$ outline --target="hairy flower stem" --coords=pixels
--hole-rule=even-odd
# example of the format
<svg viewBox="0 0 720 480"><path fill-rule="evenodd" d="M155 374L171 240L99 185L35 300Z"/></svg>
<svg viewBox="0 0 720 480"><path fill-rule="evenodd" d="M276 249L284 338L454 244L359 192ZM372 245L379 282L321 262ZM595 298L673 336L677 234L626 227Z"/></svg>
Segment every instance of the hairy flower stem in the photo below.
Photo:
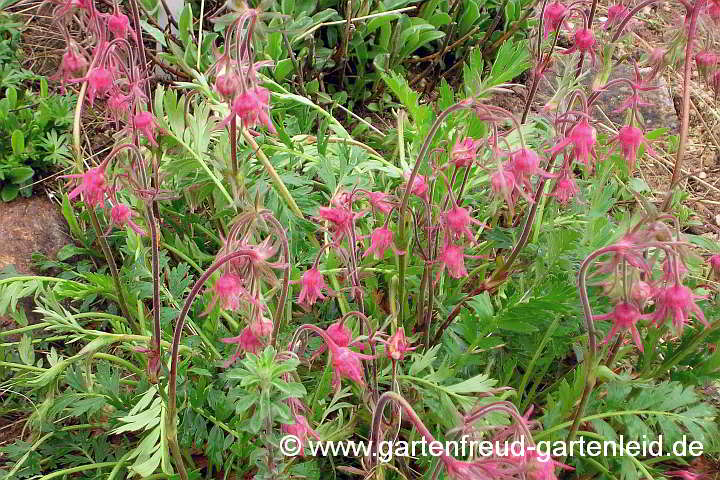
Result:
<svg viewBox="0 0 720 480"><path fill-rule="evenodd" d="M405 296L405 269L407 258L409 242L406 233L406 223L407 221L406 212L413 183L428 152L432 141L444 120L451 114L456 111L471 107L475 104L474 100L465 100L449 107L440 114L431 127L421 148L413 169L407 181L407 186L404 192L399 210L398 229L398 238L401 243L397 246L403 251L397 254L399 267L398 299L400 303L398 311L398 325L404 326L404 319L406 299ZM398 140L403 143L403 137Z"/></svg>
<svg viewBox="0 0 720 480"><path fill-rule="evenodd" d="M288 296L290 283L290 258L289 243L285 231L279 221L271 214L263 215L263 219L270 222L275 228L282 242L284 260L287 265L284 270L282 289L277 304L273 319L273 328L271 336L271 346L276 347L277 335L282 323L284 316L286 301Z"/></svg>
<svg viewBox="0 0 720 480"><path fill-rule="evenodd" d="M184 463L177 439L177 373L180 343L186 319L192 304L204 285L214 272L226 263L242 256L253 257L254 253L251 249L239 249L221 258L211 265L196 282L189 294L177 319L173 335L171 350L171 364L168 385L168 401L165 427L170 448L182 480L188 480L188 476L185 470Z"/></svg>
<svg viewBox="0 0 720 480"><path fill-rule="evenodd" d="M118 268L106 239L100 226L99 221L93 207L91 205L88 209L96 236L110 269L117 294L118 303L123 314L127 321L133 323L132 317L130 316L129 311L121 284Z"/></svg>
<svg viewBox="0 0 720 480"><path fill-rule="evenodd" d="M144 43L142 37L142 27L140 23L139 9L137 0L131 0L130 3L136 37L136 43L138 48L141 65L140 73L141 75L146 72L147 66L147 58ZM152 91L151 93L149 82L144 82L148 100L147 105L148 110L151 114L153 111L152 98Z"/></svg>
<svg viewBox="0 0 720 480"><path fill-rule="evenodd" d="M701 10L705 3L705 0L696 0L689 14L690 18L688 29L683 71L683 85L682 114L680 136L677 153L670 185L675 185L679 177L682 173L682 167L688 139L689 132L690 98L690 88L691 70L693 58L693 46L696 34L698 17ZM664 211L669 207L671 199L671 194L666 199L663 209Z"/></svg>
<svg viewBox="0 0 720 480"><path fill-rule="evenodd" d="M597 250L589 255L582 264L578 276L578 288L582 304L588 338L588 351L583 361L585 365L585 384L582 396L575 413L566 441L568 442L572 441L577 433L584 411L596 382L596 374L597 340L593 317L587 291L587 273L590 266L596 258L604 254L612 251L613 246L608 246Z"/></svg>

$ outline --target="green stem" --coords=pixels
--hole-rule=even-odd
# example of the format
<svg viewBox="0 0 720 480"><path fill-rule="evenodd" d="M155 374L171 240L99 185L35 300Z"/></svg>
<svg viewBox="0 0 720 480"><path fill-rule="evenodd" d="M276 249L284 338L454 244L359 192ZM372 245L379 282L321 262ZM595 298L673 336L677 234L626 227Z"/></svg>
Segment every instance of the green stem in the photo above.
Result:
<svg viewBox="0 0 720 480"><path fill-rule="evenodd" d="M114 461L112 462L104 462L85 465L74 467L56 471L47 475L41 477L37 480L50 480L54 478L75 473L96 469L112 467L116 467L119 463L123 463L123 461Z"/></svg>

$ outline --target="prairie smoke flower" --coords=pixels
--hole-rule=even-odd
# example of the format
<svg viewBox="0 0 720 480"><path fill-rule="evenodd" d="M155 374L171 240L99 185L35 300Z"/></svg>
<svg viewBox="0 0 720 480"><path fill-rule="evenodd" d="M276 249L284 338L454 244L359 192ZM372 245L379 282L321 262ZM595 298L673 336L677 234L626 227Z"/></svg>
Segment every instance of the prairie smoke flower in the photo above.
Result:
<svg viewBox="0 0 720 480"><path fill-rule="evenodd" d="M113 85L113 76L111 71L104 67L95 67L89 72L87 80L88 82L88 101L92 106L96 97L105 95L110 90Z"/></svg>
<svg viewBox="0 0 720 480"><path fill-rule="evenodd" d="M481 222L471 217L470 212L466 209L456 205L444 214L445 223L452 236L459 239L464 236L472 243L474 243L474 236L469 227L470 223L481 225Z"/></svg>
<svg viewBox="0 0 720 480"><path fill-rule="evenodd" d="M117 9L114 13L108 16L107 21L108 30L113 34L115 38L127 39L128 33L134 33L130 25L129 18Z"/></svg>
<svg viewBox="0 0 720 480"><path fill-rule="evenodd" d="M716 255L711 256L708 261L713 277L717 279L720 279L720 254L716 254Z"/></svg>
<svg viewBox="0 0 720 480"><path fill-rule="evenodd" d="M237 275L232 273L226 273L221 275L212 287L213 297L207 310L206 313L213 309L215 304L219 302L222 309L235 311L239 309L240 305L240 300L244 297L249 295L243 284L243 279Z"/></svg>
<svg viewBox="0 0 720 480"><path fill-rule="evenodd" d="M323 276L316 267L312 267L304 273L300 282L302 286L298 299L298 303L306 308L308 308L315 304L318 300L323 300L326 298L321 291L327 290L329 294L333 293L327 286Z"/></svg>
<svg viewBox="0 0 720 480"><path fill-rule="evenodd" d="M338 244L346 237L350 238L355 219L363 214L355 215L349 208L343 207L320 207L318 210L318 216L324 220L328 221L331 225L330 229L333 237L333 243Z"/></svg>
<svg viewBox="0 0 720 480"><path fill-rule="evenodd" d="M548 196L554 197L559 204L565 205L579 192L578 188L570 172L566 171L561 177L557 179L552 191Z"/></svg>
<svg viewBox="0 0 720 480"><path fill-rule="evenodd" d="M250 329L255 336L260 338L267 337L271 335L273 330L273 322L269 320L263 318L259 318L251 323L249 326Z"/></svg>
<svg viewBox="0 0 720 480"><path fill-rule="evenodd" d="M558 30L563 25L568 8L563 4L558 1L547 4L543 13L543 29L544 37L547 38L551 32Z"/></svg>
<svg viewBox="0 0 720 480"><path fill-rule="evenodd" d="M384 214L389 214L393 207L389 200L390 197L391 196L383 192L368 192L366 193L368 200L372 207Z"/></svg>
<svg viewBox="0 0 720 480"><path fill-rule="evenodd" d="M607 30L615 26L620 24L625 17L630 13L628 7L622 4L616 4L608 7L607 19L604 25L604 29Z"/></svg>
<svg viewBox="0 0 720 480"><path fill-rule="evenodd" d="M383 342L386 346L386 354L388 358L393 361L399 361L403 360L406 352L414 350L416 347L410 347L404 331L404 327L400 327L395 332L388 340Z"/></svg>
<svg viewBox="0 0 720 480"><path fill-rule="evenodd" d="M617 304L611 312L603 315L594 316L594 320L608 320L612 322L612 328L603 342L606 343L618 333L626 330L630 330L633 340L641 352L644 351L642 340L636 326L638 321L648 316L641 313L637 306L626 302L622 302Z"/></svg>
<svg viewBox="0 0 720 480"><path fill-rule="evenodd" d="M616 268L625 261L629 265L650 275L650 268L638 247L640 240L638 236L632 233L627 233L615 243L608 248L612 254L612 258L608 261L600 262L601 266L596 273L610 273L615 272Z"/></svg>
<svg viewBox="0 0 720 480"><path fill-rule="evenodd" d="M595 156L594 147L596 143L597 134L595 128L590 125L587 119L583 118L571 129L567 137L549 150L552 155L557 154L570 144L573 148L572 157L587 166L591 165L590 155Z"/></svg>
<svg viewBox="0 0 720 480"><path fill-rule="evenodd" d="M326 330L326 332L331 339L339 346L346 347L350 345L352 338L352 333L349 328L345 325L338 322L333 322Z"/></svg>
<svg viewBox="0 0 720 480"><path fill-rule="evenodd" d="M654 295L654 289L652 285L646 282L641 280L636 280L633 284L630 290L630 300L640 309L644 308L647 303Z"/></svg>
<svg viewBox="0 0 720 480"><path fill-rule="evenodd" d="M510 155L510 161L509 168L514 174L516 178L521 177L525 177L533 175L539 170L540 158L534 151L526 148L521 148Z"/></svg>
<svg viewBox="0 0 720 480"><path fill-rule="evenodd" d="M393 246L393 233L386 225L375 229L371 234L371 245L363 255L363 259L374 252L375 259L379 260L383 258L386 250L390 248L396 249Z"/></svg>
<svg viewBox="0 0 720 480"><path fill-rule="evenodd" d="M423 199L427 202L429 202L429 187L426 180L424 176L418 174L415 177L411 186L408 187L411 193ZM409 181L411 174L412 173L407 172L404 174L406 181Z"/></svg>
<svg viewBox="0 0 720 480"><path fill-rule="evenodd" d="M92 168L83 174L75 174L63 176L63 178L80 179L80 184L73 189L69 194L69 199L73 200L81 194L85 203L92 207L95 207L103 203L105 194L108 189L105 178L105 165L101 164L100 166Z"/></svg>
<svg viewBox="0 0 720 480"><path fill-rule="evenodd" d="M458 168L471 166L477 157L477 151L482 143L482 140L475 140L470 137L465 137L465 138L456 142L451 151L451 162Z"/></svg>
<svg viewBox="0 0 720 480"><path fill-rule="evenodd" d="M112 223L119 226L129 226L136 234L143 236L147 233L141 229L132 219L133 213L131 209L127 205L118 203L112 207L110 214Z"/></svg>
<svg viewBox="0 0 720 480"><path fill-rule="evenodd" d="M237 351L222 365L226 368L233 364L242 354L244 352L255 354L259 353L264 346L264 343L255 335L250 327L245 327L238 336L220 339L221 342L229 344L234 344L238 346Z"/></svg>
<svg viewBox="0 0 720 480"><path fill-rule="evenodd" d="M364 374L361 361L375 358L371 355L361 354L353 351L346 347L342 347L329 340L328 345L331 356L331 363L333 370L333 384L339 388L341 378L346 378L357 383L361 386L365 385Z"/></svg>
<svg viewBox="0 0 720 480"><path fill-rule="evenodd" d="M516 177L509 169L502 167L490 176L491 189L495 196L500 196L504 199L511 211L514 209L514 196L513 194L516 188Z"/></svg>
<svg viewBox="0 0 720 480"><path fill-rule="evenodd" d="M688 270L682 261L677 257L674 262L670 258L666 258L663 264L663 281L668 282L672 282L677 278L682 280L688 272Z"/></svg>
<svg viewBox="0 0 720 480"><path fill-rule="evenodd" d="M244 126L248 128L258 125L265 125L272 134L277 132L269 116L269 112L270 108L269 104L270 94L268 90L260 86L256 86L238 94L232 102L230 113L223 123L223 125L228 125L235 114L241 119Z"/></svg>
<svg viewBox="0 0 720 480"><path fill-rule="evenodd" d="M75 42L71 41L63 55L58 71L50 78L54 80L60 80L62 87L67 82L82 76L85 72L89 63L79 50Z"/></svg>
<svg viewBox="0 0 720 480"><path fill-rule="evenodd" d="M140 130L143 134L153 146L158 146L158 144L155 135L155 131L157 127L154 116L149 112L143 111L135 114L133 118L133 122L136 129Z"/></svg>
<svg viewBox="0 0 720 480"><path fill-rule="evenodd" d="M236 73L229 72L218 75L215 80L214 87L215 91L223 97L227 99L233 98L237 93L240 87L240 80Z"/></svg>
<svg viewBox="0 0 720 480"><path fill-rule="evenodd" d="M589 54L591 57L593 67L596 63L596 55L595 51L596 41L593 31L587 28L577 29L574 35L574 43L572 47L562 52L565 54L570 54L575 52L579 52L583 54Z"/></svg>
<svg viewBox="0 0 720 480"><path fill-rule="evenodd" d="M702 310L695 304L695 300L704 297L695 296L689 288L679 283L673 283L672 285L658 290L655 295L655 300L656 308L652 316L653 323L660 326L669 316L678 334L682 333L685 324L688 323L690 315L693 313L705 326L710 326L705 318Z"/></svg>
<svg viewBox="0 0 720 480"><path fill-rule="evenodd" d="M114 91L109 97L107 101L107 108L110 113L112 119L118 122L122 119L124 119L130 110L131 106L130 104L131 96L122 94L120 91Z"/></svg>
<svg viewBox="0 0 720 480"><path fill-rule="evenodd" d="M654 153L650 146L641 129L632 125L625 125L619 129L618 134L611 142L617 141L620 145L624 157L627 163L630 174L634 171L637 158L637 151L640 146L644 144L649 153Z"/></svg>
<svg viewBox="0 0 720 480"><path fill-rule="evenodd" d="M311 437L317 440L321 439L319 435L310 426L306 417L300 414L296 414L294 417L294 424L282 424L281 429L282 433L286 435L293 435L298 439L300 448L298 455L303 456L303 450L309 438Z"/></svg>
<svg viewBox="0 0 720 480"><path fill-rule="evenodd" d="M526 477L530 480L557 480L555 473L555 468L561 468L565 470L574 470L574 468L548 457L541 457L539 453L535 450L527 450L525 456L527 467Z"/></svg>
<svg viewBox="0 0 720 480"><path fill-rule="evenodd" d="M441 263L441 267L436 276L436 281L438 280L446 268L452 278L460 278L469 276L464 263L464 251L463 247L446 242L443 249L438 258Z"/></svg>
<svg viewBox="0 0 720 480"><path fill-rule="evenodd" d="M705 50L697 53L695 57L696 65L698 70L701 74L703 78L707 80L710 72L720 61L720 56L716 53Z"/></svg>
<svg viewBox="0 0 720 480"><path fill-rule="evenodd" d="M715 1L710 1L707 7L707 12L712 21L717 25L720 24L720 1L714 0Z"/></svg>

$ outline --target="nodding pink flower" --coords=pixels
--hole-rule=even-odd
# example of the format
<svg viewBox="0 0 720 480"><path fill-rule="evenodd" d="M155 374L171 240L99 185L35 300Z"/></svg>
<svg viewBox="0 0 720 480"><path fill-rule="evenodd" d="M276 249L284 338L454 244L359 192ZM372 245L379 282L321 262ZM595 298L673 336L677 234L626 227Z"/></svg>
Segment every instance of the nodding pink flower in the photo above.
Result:
<svg viewBox="0 0 720 480"><path fill-rule="evenodd" d="M102 67L95 67L88 73L88 100L91 106L92 105L96 97L105 95L110 90L113 85L113 77L112 73L109 69Z"/></svg>
<svg viewBox="0 0 720 480"><path fill-rule="evenodd" d="M615 272L616 268L624 262L631 266L650 275L650 267L646 261L642 253L642 249L638 248L638 245L641 240L638 236L631 233L627 233L616 242L607 248L612 255L612 259L598 263L601 265L597 272L593 274L605 274Z"/></svg>
<svg viewBox="0 0 720 480"><path fill-rule="evenodd" d="M109 97L107 101L107 109L109 110L111 117L117 122L125 118L130 110L131 106L130 104L131 96L122 94L120 91L114 91Z"/></svg>
<svg viewBox="0 0 720 480"><path fill-rule="evenodd" d="M350 238L354 222L357 217L351 210L345 207L320 207L318 210L318 216L322 219L330 222L331 226L330 230L332 234L334 243L338 244L346 237Z"/></svg>
<svg viewBox="0 0 720 480"><path fill-rule="evenodd" d="M238 348L234 355L226 361L223 366L226 368L233 364L242 354L244 352L255 354L259 353L265 345L253 332L249 326L244 328L238 336L227 338L221 338L220 341L224 343L238 345Z"/></svg>
<svg viewBox="0 0 720 480"><path fill-rule="evenodd" d="M469 227L470 223L481 225L481 222L471 217L470 212L466 209L456 205L444 214L444 220L452 236L459 239L464 236L472 243L475 243L473 234Z"/></svg>
<svg viewBox="0 0 720 480"><path fill-rule="evenodd" d="M54 80L60 80L63 87L65 83L80 77L84 74L88 66L88 62L75 43L71 41L63 55L59 68L56 74L50 78Z"/></svg>
<svg viewBox="0 0 720 480"><path fill-rule="evenodd" d="M158 146L158 144L155 135L155 131L157 127L154 116L149 112L143 111L135 114L133 118L134 126L143 133L143 134L153 146Z"/></svg>
<svg viewBox="0 0 720 480"><path fill-rule="evenodd" d="M326 284L323 276L316 267L312 267L304 273L300 282L302 285L301 291L298 298L298 303L306 308L308 308L315 304L318 300L323 300L326 298L321 291L326 290L332 295L332 293Z"/></svg>
<svg viewBox="0 0 720 480"><path fill-rule="evenodd" d="M248 128L258 125L265 125L272 134L277 132L269 116L269 112L270 108L269 104L270 94L268 90L260 86L256 86L238 94L233 101L230 114L222 124L227 125L236 114L242 121L244 126Z"/></svg>
<svg viewBox="0 0 720 480"><path fill-rule="evenodd" d="M583 118L571 129L567 137L549 150L552 155L556 154L563 150L566 146L572 144L573 148L572 156L578 161L590 167L591 163L590 156L595 156L594 147L596 143L597 135L595 128L591 126L586 118Z"/></svg>
<svg viewBox="0 0 720 480"><path fill-rule="evenodd" d="M643 309L646 305L649 300L654 296L655 292L654 287L650 284L646 282L641 280L636 280L633 284L630 290L630 299L639 309Z"/></svg>
<svg viewBox="0 0 720 480"><path fill-rule="evenodd" d="M546 5L543 15L543 29L544 37L547 38L551 32L558 30L563 25L568 9L565 5L556 1Z"/></svg>
<svg viewBox="0 0 720 480"><path fill-rule="evenodd" d="M371 234L371 245L363 255L363 259L372 253L377 260L379 260L383 258L387 249L393 247L393 233L386 225L375 229Z"/></svg>
<svg viewBox="0 0 720 480"><path fill-rule="evenodd" d="M514 174L516 178L521 177L527 177L535 174L539 170L540 158L534 151L526 148L522 148L511 154L509 168Z"/></svg>
<svg viewBox="0 0 720 480"><path fill-rule="evenodd" d="M633 340L641 352L644 351L643 343L636 326L638 321L648 316L641 313L637 306L626 302L622 302L617 304L611 312L603 315L594 316L594 320L610 320L612 323L612 328L602 343L606 343L618 333L626 330L630 330Z"/></svg>
<svg viewBox="0 0 720 480"><path fill-rule="evenodd" d="M427 183L426 178L421 175L417 174L415 177L411 186L409 186L411 193L429 202L429 187ZM411 173L407 172L404 174L406 181L409 181Z"/></svg>
<svg viewBox="0 0 720 480"><path fill-rule="evenodd" d="M298 455L303 457L303 450L310 436L316 440L321 440L320 436L310 426L307 419L304 415L296 414L294 417L295 424L284 424L280 427L283 434L295 436L298 440L299 444Z"/></svg>
<svg viewBox="0 0 720 480"><path fill-rule="evenodd" d="M589 54L591 57L593 67L596 63L596 55L595 50L596 40L593 31L587 28L577 29L574 35L574 43L572 47L562 52L565 54L570 54L575 52L579 52L583 54Z"/></svg>
<svg viewBox="0 0 720 480"><path fill-rule="evenodd" d="M231 71L217 76L214 85L215 91L225 98L228 99L235 97L240 87L240 80L237 74Z"/></svg>
<svg viewBox="0 0 720 480"><path fill-rule="evenodd" d="M618 134L612 141L617 141L620 145L624 157L627 163L630 174L634 171L637 158L637 151L642 144L644 144L649 153L654 153L650 146L641 129L632 125L625 125L619 129Z"/></svg>
<svg viewBox="0 0 720 480"><path fill-rule="evenodd" d="M668 471L663 475L682 478L684 480L698 480L702 477L699 474L693 473L687 470L676 470L672 471Z"/></svg>
<svg viewBox="0 0 720 480"><path fill-rule="evenodd" d="M75 174L63 176L63 178L80 179L80 184L75 187L69 194L69 199L72 200L81 194L85 203L90 206L95 207L103 203L105 194L108 189L105 178L105 165L101 164L100 166L90 169L83 174Z"/></svg>
<svg viewBox="0 0 720 480"><path fill-rule="evenodd" d="M218 301L222 309L237 311L240 307L240 300L248 294L247 290L243 286L243 279L237 275L232 273L225 273L218 278L212 288L213 296L208 311L212 309Z"/></svg>
<svg viewBox="0 0 720 480"><path fill-rule="evenodd" d="M110 214L112 223L119 226L129 226L136 234L143 236L147 233L144 231L136 224L132 221L133 212L127 205L118 203L112 207Z"/></svg>
<svg viewBox="0 0 720 480"><path fill-rule="evenodd" d="M267 319L261 318L252 322L249 327L253 334L257 337L268 337L272 334L273 328L273 322Z"/></svg>
<svg viewBox="0 0 720 480"><path fill-rule="evenodd" d="M512 210L514 207L514 198L513 193L516 188L516 177L508 168L504 166L491 175L490 179L492 192L497 196L502 196L508 206Z"/></svg>
<svg viewBox="0 0 720 480"><path fill-rule="evenodd" d="M666 258L663 264L663 282L671 282L678 278L682 281L682 280L689 271L681 260L677 258L672 262L670 258Z"/></svg>
<svg viewBox="0 0 720 480"><path fill-rule="evenodd" d="M126 39L128 35L132 30L130 26L129 18L124 14L118 10L109 16L107 20L108 29L114 36L116 38Z"/></svg>
<svg viewBox="0 0 720 480"><path fill-rule="evenodd" d="M391 196L383 192L367 192L368 200L371 205L376 209L382 213L387 215L391 211L393 207L389 200L390 197Z"/></svg>
<svg viewBox="0 0 720 480"><path fill-rule="evenodd" d="M561 468L565 470L574 470L574 468L570 466L554 460L552 458L541 456L537 450L528 450L525 454L525 458L527 467L526 476L529 480L557 480L555 473L555 468Z"/></svg>
<svg viewBox="0 0 720 480"><path fill-rule="evenodd" d="M716 53L705 50L697 53L695 57L696 65L703 78L708 79L708 76L711 70L715 68L720 61L720 56Z"/></svg>
<svg viewBox="0 0 720 480"><path fill-rule="evenodd" d="M338 321L331 324L326 330L326 332L331 339L339 346L346 347L350 345L352 338L352 333L346 325L342 324Z"/></svg>
<svg viewBox="0 0 720 480"><path fill-rule="evenodd" d="M709 2L707 8L707 12L712 21L717 25L720 24L720 2L716 0Z"/></svg>
<svg viewBox="0 0 720 480"><path fill-rule="evenodd" d="M608 7L607 19L604 25L604 29L607 30L614 27L615 25L619 25L629 13L629 10L627 6L622 4L616 4Z"/></svg>
<svg viewBox="0 0 720 480"><path fill-rule="evenodd" d="M561 205L566 205L579 191L575 181L570 172L566 171L561 177L557 179L553 189L549 196L554 197Z"/></svg>
<svg viewBox="0 0 720 480"><path fill-rule="evenodd" d="M373 359L374 356L358 353L351 350L347 347L342 347L331 341L327 343L331 354L331 363L333 370L333 383L337 389L339 386L341 378L346 378L355 382L361 386L365 385L364 373L361 361L366 360Z"/></svg>
<svg viewBox="0 0 720 480"><path fill-rule="evenodd" d="M470 137L465 137L465 138L456 142L451 151L451 162L458 168L471 166L477 157L477 149L482 145L482 140L475 140Z"/></svg>
<svg viewBox="0 0 720 480"><path fill-rule="evenodd" d="M681 334L685 324L688 323L690 315L693 313L706 327L710 325L705 319L703 311L695 304L695 300L704 297L695 296L689 288L679 283L673 283L672 285L658 290L655 295L655 302L656 308L652 316L653 323L660 326L669 316L678 334Z"/></svg>
<svg viewBox="0 0 720 480"><path fill-rule="evenodd" d="M710 266L711 272L714 278L720 278L720 254L715 254L717 255L713 255L709 258L708 262Z"/></svg>
<svg viewBox="0 0 720 480"><path fill-rule="evenodd" d="M395 332L387 341L383 341L386 347L386 356L392 361L401 361L404 359L405 353L416 349L418 347L410 347L404 331L404 327L400 327Z"/></svg>
<svg viewBox="0 0 720 480"><path fill-rule="evenodd" d="M456 279L469 276L464 263L464 251L463 247L446 242L446 243L441 253L438 258L442 265L436 276L436 282L439 278L443 271L447 268L450 276Z"/></svg>

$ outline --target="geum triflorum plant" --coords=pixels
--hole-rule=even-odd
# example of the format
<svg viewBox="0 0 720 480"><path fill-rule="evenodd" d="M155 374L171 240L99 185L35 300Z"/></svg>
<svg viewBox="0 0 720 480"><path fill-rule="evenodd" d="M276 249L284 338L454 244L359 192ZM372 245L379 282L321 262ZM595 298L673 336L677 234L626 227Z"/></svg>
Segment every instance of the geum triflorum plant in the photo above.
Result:
<svg viewBox="0 0 720 480"><path fill-rule="evenodd" d="M493 86L459 100L451 90L436 117L413 118L415 125L398 116L398 156L385 158L356 139L331 137L341 147L311 152L339 163L348 149L371 153L383 168L331 187L315 181L321 203L294 199L288 180L298 181L293 168L278 172L281 162L267 157L265 150L287 151L308 160L297 137L309 132L296 130L314 122L292 116L293 108L274 109L273 94L286 100L294 97L261 73L270 66L255 34L261 11L232 3L212 59L198 59L197 70L186 65L194 81L179 85L193 92L180 100L162 87L152 94L137 2L131 1L132 21L113 3L112 13L101 13L93 1L64 1L53 11L68 43L57 77L63 84L82 84L73 136L80 171L71 175L69 200L82 200L112 275L111 296L122 314L110 318L124 321L134 332L107 333L81 326L49 293L42 311L53 329L63 329L79 338L97 337L77 354L59 362L56 357L30 384L48 388L49 403L60 371L87 358L85 386L74 369L66 375L74 388L93 393L91 361L107 344L130 343L135 353L145 353L146 372L123 359L113 360L148 382L129 384L126 402L117 401L119 431L151 431L115 463L111 477L132 461L131 474L150 475L159 468L187 480L195 468L191 453L194 428L213 424L214 440L198 440L194 447L225 453L213 465L242 464L242 474L271 479L293 476L293 461L278 457L276 447L280 434L294 434L304 447L311 440L369 435L375 449L382 439L435 438L428 424L447 434L499 441L523 439L528 447L534 437L567 429L567 438L591 433L580 429L598 384L609 377L622 349L628 355L644 354L646 361L638 377L663 382L664 376L714 331L691 273L691 244L682 236L679 221L650 207L620 239L587 255L586 245L576 245L571 255L579 263L578 286L587 335L587 349L574 376L579 392L567 385L573 370L544 385L544 397L529 397L537 393L521 381L518 393L509 386L491 387L490 373L510 379L495 360L507 358L479 349L452 348L454 329L479 299L501 307L514 292L524 292L529 277L536 286L545 280L533 270L523 254L536 237L556 226L552 218L576 202L592 202L609 182L613 150L604 145L593 114L598 98L619 83L630 85L631 94L620 107L629 118L610 140L633 173L641 151L652 153L638 109L670 54L650 54L652 69L647 75L634 65L634 77L608 81L603 71L593 92L584 92L575 82L590 66L612 64L612 48L603 47L620 40L632 17L648 3L612 6L602 27L595 20L597 4L547 2L541 8L530 91L521 118L492 103ZM556 470L588 467L575 459L542 458L528 449L522 456L493 451L492 456L457 458L443 449L435 475L459 479L554 479ZM172 245L170 199L193 212L208 207L212 254L194 256ZM105 103L108 125L116 125L116 146L94 166L86 166L80 144L82 109ZM144 263L143 237L148 237L152 292L147 307L128 282L140 268L129 259L118 265L109 238L112 227L123 227L138 263ZM530 117L539 83L547 79L552 64L570 58L572 77L540 113L544 120ZM689 19L671 47L675 49L686 39L686 80L699 17L717 19L717 4L683 2ZM167 295L164 247L195 268L199 275L176 295ZM376 458L361 459L361 468L344 466L347 472L381 477L433 468L425 459L385 467ZM191 159L192 172L213 194L194 198L194 178L189 181L177 171ZM281 207L272 210L263 206L262 180L269 178ZM656 352L678 335L693 337L667 358ZM717 60L700 53L696 62L713 82ZM675 173L679 172L687 138L686 102ZM506 400L513 392L521 406L525 398L545 398L545 404L519 407ZM63 280L59 293L82 290L83 282ZM720 261L710 257L711 279L720 276ZM171 304L170 328L164 328L160 314ZM572 47L561 51L556 41L569 33ZM573 261L553 277L574 277ZM88 36L87 42L71 39L77 28ZM152 314L151 328L144 331L146 307ZM640 353L628 353L627 335ZM320 109L305 97L301 108ZM386 418L385 406L392 402L393 417ZM548 332L530 366L553 333ZM580 357L563 345L573 363ZM604 339L595 324L609 327ZM404 105L417 117L418 105ZM566 405L560 419L552 413ZM573 20L575 32L564 32Z"/></svg>

